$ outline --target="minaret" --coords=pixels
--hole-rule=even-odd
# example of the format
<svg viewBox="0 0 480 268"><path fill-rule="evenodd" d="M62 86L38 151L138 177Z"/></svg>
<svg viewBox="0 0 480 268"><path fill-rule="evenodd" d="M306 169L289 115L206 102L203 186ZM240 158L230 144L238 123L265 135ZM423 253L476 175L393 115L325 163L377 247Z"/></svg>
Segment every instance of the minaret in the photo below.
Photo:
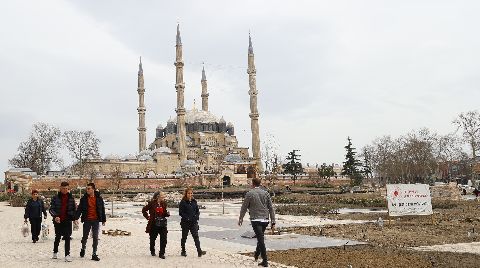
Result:
<svg viewBox="0 0 480 268"><path fill-rule="evenodd" d="M207 82L204 67L203 65L202 70L202 78L201 82L202 88L202 95L201 93L202 101L202 110L204 111L208 111L208 100L209 94L207 91Z"/></svg>
<svg viewBox="0 0 480 268"><path fill-rule="evenodd" d="M177 24L176 47L176 60L174 64L176 67L176 82L175 86L177 93L177 107L176 111L177 115L177 122L178 152L180 155L180 161L182 162L187 159L186 154L186 138L185 119L184 96L184 92L185 84L183 80L183 67L184 65L182 51L182 44L180 35L179 24Z"/></svg>
<svg viewBox="0 0 480 268"><path fill-rule="evenodd" d="M262 173L263 171L262 162L260 156L260 147L259 126L258 121L259 115L257 107L257 98L258 92L256 88L256 71L254 61L254 56L250 33L249 36L248 61L248 67L247 72L249 76L249 82L250 108L250 112L252 137L252 149L253 157L256 163L257 167L257 173Z"/></svg>
<svg viewBox="0 0 480 268"><path fill-rule="evenodd" d="M139 125L137 129L139 132L139 152L145 150L146 148L146 137L145 116L145 112L146 110L144 102L144 91L145 93L144 82L143 70L142 66L141 57L140 58L139 68L138 75L138 85L137 90L139 97L139 106L137 109L139 117Z"/></svg>

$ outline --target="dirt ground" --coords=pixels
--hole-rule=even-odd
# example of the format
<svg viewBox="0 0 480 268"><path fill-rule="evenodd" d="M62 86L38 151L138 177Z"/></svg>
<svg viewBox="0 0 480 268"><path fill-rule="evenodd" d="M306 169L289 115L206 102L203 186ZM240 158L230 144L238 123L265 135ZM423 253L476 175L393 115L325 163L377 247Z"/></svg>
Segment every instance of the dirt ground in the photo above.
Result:
<svg viewBox="0 0 480 268"><path fill-rule="evenodd" d="M366 245L360 245L358 246L347 246L344 251L343 247L329 248L301 249L282 251L268 252L269 260L280 263L295 266L301 268L327 268L340 267L345 268L350 267L354 268L367 267L411 268L444 267L463 267L461 268L479 267L480 259L480 255L464 253L436 252L427 252L402 249L398 249L390 247L378 247Z"/></svg>
<svg viewBox="0 0 480 268"><path fill-rule="evenodd" d="M412 250L411 247L457 243L476 242L480 241L480 202L472 200L466 201L432 200L434 211L434 216L401 217L389 218L387 213L351 214L334 214L325 212L335 208L368 208L369 204L384 205L378 200L382 196L373 194L349 194L333 196L301 196L283 197L285 206L283 211L287 211L291 214L303 215L313 212L324 218L339 219L370 220L375 222L364 224L360 224L283 228L280 232L291 232L309 235L351 239L368 243L367 245L349 246L345 248L309 249L269 252L270 260L299 267L347 267L351 265L355 267L480 267L480 254L476 254L440 252L424 252ZM376 221L381 217L385 221L382 228ZM329 208L324 210L317 210L318 207Z"/></svg>

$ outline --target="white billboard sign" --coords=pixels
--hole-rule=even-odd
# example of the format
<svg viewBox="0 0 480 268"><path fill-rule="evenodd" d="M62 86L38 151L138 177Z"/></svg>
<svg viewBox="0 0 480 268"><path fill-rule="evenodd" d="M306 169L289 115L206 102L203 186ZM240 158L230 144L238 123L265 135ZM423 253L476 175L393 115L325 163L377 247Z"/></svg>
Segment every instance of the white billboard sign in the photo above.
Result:
<svg viewBox="0 0 480 268"><path fill-rule="evenodd" d="M429 185L423 184L389 184L386 186L387 190L387 199L389 214L389 216L423 215L429 215L433 214L430 194Z"/></svg>

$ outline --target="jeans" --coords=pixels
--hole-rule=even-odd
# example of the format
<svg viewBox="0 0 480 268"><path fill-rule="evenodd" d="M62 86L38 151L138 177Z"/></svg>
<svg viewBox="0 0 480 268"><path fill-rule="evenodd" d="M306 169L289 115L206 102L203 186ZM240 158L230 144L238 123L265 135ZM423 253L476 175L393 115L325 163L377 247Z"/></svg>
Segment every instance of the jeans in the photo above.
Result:
<svg viewBox="0 0 480 268"><path fill-rule="evenodd" d="M92 246L93 250L93 255L96 255L98 244L99 226L99 222L97 221L85 221L83 225L83 234L81 242L82 244L82 249L85 250L88 237L90 230L92 231L93 242Z"/></svg>
<svg viewBox="0 0 480 268"><path fill-rule="evenodd" d="M54 223L55 234L54 247L53 252L56 253L58 252L58 248L62 235L65 242L65 256L70 255L70 242L72 231L72 221L68 220L66 220L59 223Z"/></svg>
<svg viewBox="0 0 480 268"><path fill-rule="evenodd" d="M39 236L41 229L41 225L42 219L41 217L39 218L29 218L29 219L31 226L32 241L37 241L39 240Z"/></svg>
<svg viewBox="0 0 480 268"><path fill-rule="evenodd" d="M168 232L167 227L158 227L153 224L149 236L150 234L150 251L153 255L155 252L155 242L158 235L160 236L160 248L159 255L163 255L165 254L165 250L167 243L167 234Z"/></svg>
<svg viewBox="0 0 480 268"><path fill-rule="evenodd" d="M194 240L196 248L198 253L202 252L200 245L200 243L198 233L199 227L197 222L192 222L188 221L190 222L181 222L182 236L181 240L181 244L182 252L185 252L185 245L187 238L189 232L190 232Z"/></svg>
<svg viewBox="0 0 480 268"><path fill-rule="evenodd" d="M264 239L264 233L269 223L268 222L252 221L251 222L252 227L257 239L257 245L255 253L256 256L261 255L263 262L268 262L267 257L265 244Z"/></svg>

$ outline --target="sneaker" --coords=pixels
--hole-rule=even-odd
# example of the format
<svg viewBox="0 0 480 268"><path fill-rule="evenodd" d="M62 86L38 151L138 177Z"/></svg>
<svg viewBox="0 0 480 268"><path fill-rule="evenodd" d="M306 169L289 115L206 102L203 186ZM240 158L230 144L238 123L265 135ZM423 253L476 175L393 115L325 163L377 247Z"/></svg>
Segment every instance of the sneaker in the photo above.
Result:
<svg viewBox="0 0 480 268"><path fill-rule="evenodd" d="M201 256L206 254L206 251L199 251L198 253L198 257L203 257Z"/></svg>
<svg viewBox="0 0 480 268"><path fill-rule="evenodd" d="M82 259L85 255L85 249L81 249L80 253L80 257L82 257Z"/></svg>
<svg viewBox="0 0 480 268"><path fill-rule="evenodd" d="M159 254L159 258L164 259L165 259L165 258L164 254Z"/></svg>
<svg viewBox="0 0 480 268"><path fill-rule="evenodd" d="M181 254L181 256L186 257L187 255L185 251L182 251Z"/></svg>
<svg viewBox="0 0 480 268"><path fill-rule="evenodd" d="M52 259L57 259L58 258L57 253L53 253Z"/></svg>
<svg viewBox="0 0 480 268"><path fill-rule="evenodd" d="M99 261L100 261L100 259L95 253L93 256L92 254L92 259L90 260Z"/></svg>
<svg viewBox="0 0 480 268"><path fill-rule="evenodd" d="M65 256L65 262L72 262L72 257L71 259L70 255L66 255L68 256Z"/></svg>

